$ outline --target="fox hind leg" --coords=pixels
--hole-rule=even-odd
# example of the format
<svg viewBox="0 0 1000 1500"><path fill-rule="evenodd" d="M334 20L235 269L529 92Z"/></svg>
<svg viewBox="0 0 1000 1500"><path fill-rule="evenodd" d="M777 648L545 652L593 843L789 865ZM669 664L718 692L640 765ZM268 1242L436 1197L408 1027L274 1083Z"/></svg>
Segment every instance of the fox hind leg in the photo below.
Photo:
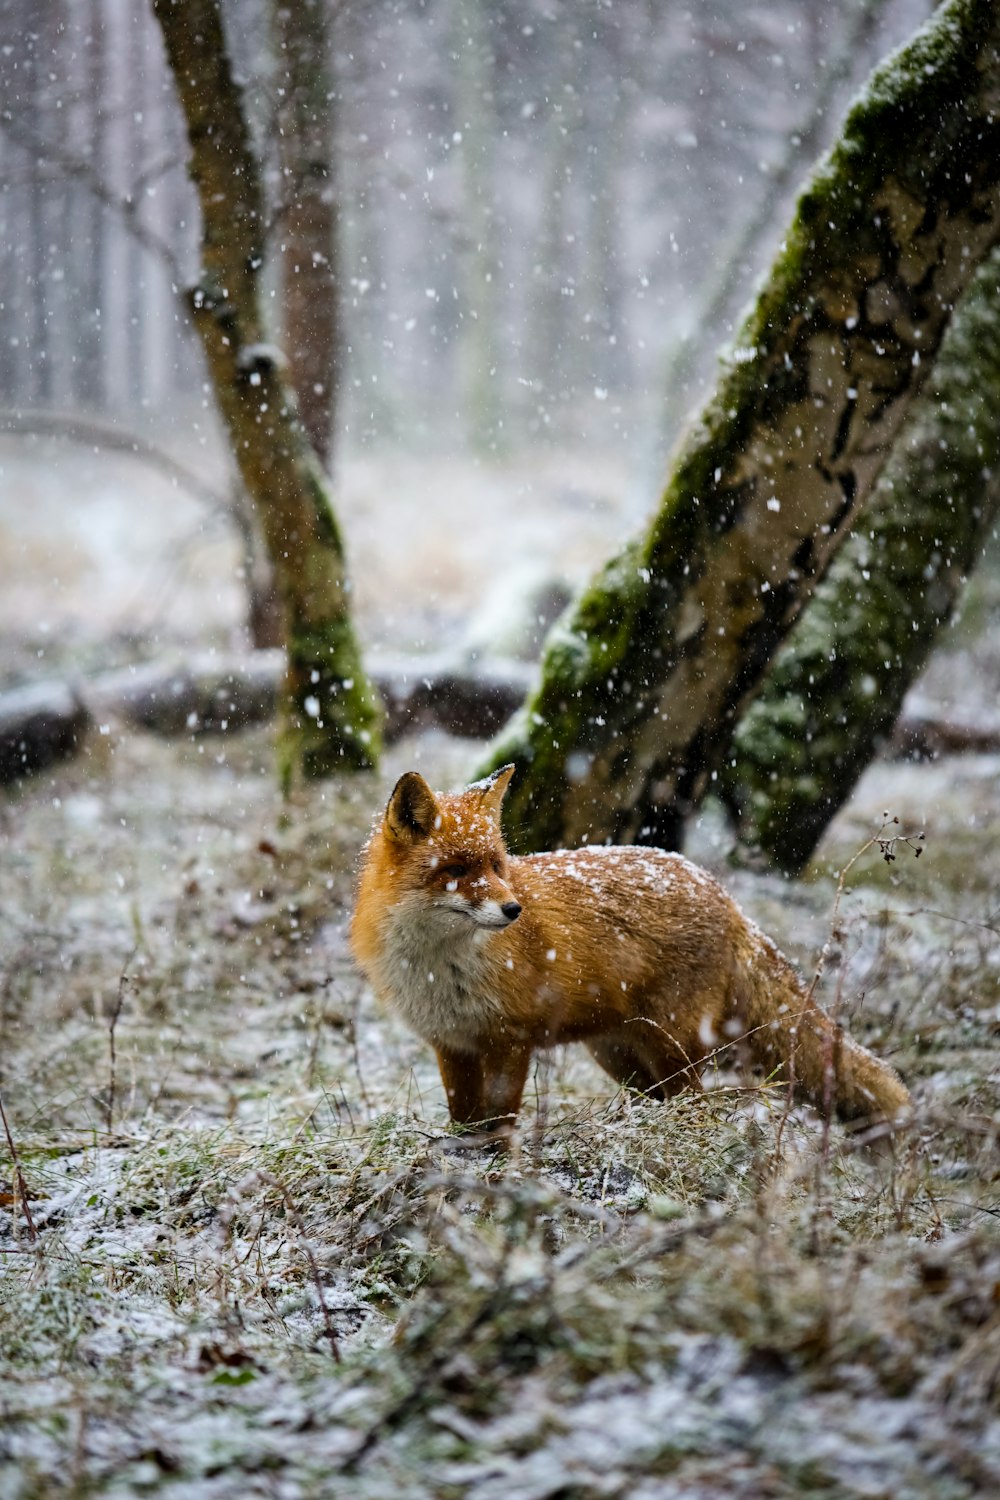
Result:
<svg viewBox="0 0 1000 1500"><path fill-rule="evenodd" d="M697 1074L691 1067L687 1059L670 1050L659 1038L644 1037L639 1043L621 1032L589 1039L586 1043L588 1050L604 1070L620 1084L663 1101L687 1088L700 1086Z"/></svg>

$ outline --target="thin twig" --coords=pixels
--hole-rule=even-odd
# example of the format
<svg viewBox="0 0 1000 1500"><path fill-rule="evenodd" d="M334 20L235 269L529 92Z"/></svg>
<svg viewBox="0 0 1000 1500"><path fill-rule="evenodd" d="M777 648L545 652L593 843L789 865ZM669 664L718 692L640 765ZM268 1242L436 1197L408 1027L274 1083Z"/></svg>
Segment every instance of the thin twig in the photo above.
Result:
<svg viewBox="0 0 1000 1500"><path fill-rule="evenodd" d="M37 1242L38 1234L30 1210L27 1187L2 1099L2 1093L0 1093L0 1114L12 1160L18 1199L32 1240Z"/></svg>
<svg viewBox="0 0 1000 1500"><path fill-rule="evenodd" d="M123 1008L128 967L138 950L134 945L125 959L119 978L115 1004L109 1016L109 1044L110 1056L106 1130L112 1134L116 1086L116 1028Z"/></svg>
<svg viewBox="0 0 1000 1500"><path fill-rule="evenodd" d="M302 1217L285 1183L270 1174L262 1174L264 1180L269 1180L281 1195L288 1215L297 1235L299 1247L307 1260L323 1318L325 1334L334 1360L339 1363L341 1358L337 1336L331 1312L327 1303L318 1265L306 1234Z"/></svg>
<svg viewBox="0 0 1000 1500"><path fill-rule="evenodd" d="M922 851L923 833L912 835L886 835L886 829L899 824L899 819L886 811L879 832L867 840L840 870L830 920L830 936L821 948L806 995L806 1008L812 1003L824 971L832 939L838 934L841 902L847 876L856 863L873 848L878 846L886 863L894 861L897 844L903 843L913 849L917 858ZM774 1158L778 1158L785 1126L794 1104L794 1076L795 1046L789 1056L789 1086L786 1098L786 1104L775 1135ZM830 1114L829 1102L824 1098L826 1126L828 1131ZM825 1069L827 1080L830 1073Z"/></svg>
<svg viewBox="0 0 1000 1500"><path fill-rule="evenodd" d="M358 1031L358 1024L360 1012L362 992L359 986L355 994L348 1034L352 1050L352 1059L361 1097L367 1111L371 1114L372 1110L372 1104L365 1085L361 1065Z"/></svg>
<svg viewBox="0 0 1000 1500"><path fill-rule="evenodd" d="M150 466L213 510L229 515L233 509L227 496L207 483L194 472L160 447L134 432L121 430L109 423L72 413L0 409L0 433L8 434L52 436L128 455Z"/></svg>
<svg viewBox="0 0 1000 1500"><path fill-rule="evenodd" d="M21 149L31 152L39 166L51 162L59 170L79 183L99 202L117 215L140 245L159 259L168 270L176 287L183 288L186 283L179 259L172 245L140 218L141 198L134 193L122 194L111 188L93 162L54 142L8 110L0 114L0 127ZM140 189L150 173L149 169L136 180ZM156 164L155 175L160 172L160 164Z"/></svg>

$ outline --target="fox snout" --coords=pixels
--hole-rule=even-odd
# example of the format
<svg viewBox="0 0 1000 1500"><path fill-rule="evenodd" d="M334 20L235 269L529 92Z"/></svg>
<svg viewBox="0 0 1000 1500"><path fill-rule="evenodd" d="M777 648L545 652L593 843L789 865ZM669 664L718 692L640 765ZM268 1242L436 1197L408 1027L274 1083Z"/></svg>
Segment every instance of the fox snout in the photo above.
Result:
<svg viewBox="0 0 1000 1500"><path fill-rule="evenodd" d="M521 904L515 899L504 899L489 898L469 904L466 908L466 912L478 926L488 929L503 929L510 925L520 914L522 909Z"/></svg>

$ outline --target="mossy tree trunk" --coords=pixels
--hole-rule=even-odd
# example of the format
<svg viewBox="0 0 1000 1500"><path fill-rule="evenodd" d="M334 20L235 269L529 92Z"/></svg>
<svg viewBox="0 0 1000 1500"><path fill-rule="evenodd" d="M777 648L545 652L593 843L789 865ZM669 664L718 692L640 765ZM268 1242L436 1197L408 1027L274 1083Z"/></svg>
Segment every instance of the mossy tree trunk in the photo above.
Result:
<svg viewBox="0 0 1000 1500"><path fill-rule="evenodd" d="M260 292L265 233L262 191L240 90L233 76L217 0L152 0L186 122L190 149L189 170L199 196L202 215L202 269L190 300L211 380L245 487L259 517L285 612L287 659L279 744L281 775L285 785L297 770L309 777L373 765L378 751L378 704L364 671L351 622L344 550L323 472L302 425L282 354L268 342Z"/></svg>
<svg viewBox="0 0 1000 1500"><path fill-rule="evenodd" d="M791 874L802 869L829 821L891 731L907 689L921 669L993 527L1000 504L1000 250L986 259L956 310L934 370L857 525L770 668L761 691L739 723L720 780L722 794L736 815L742 841L760 846L774 863Z"/></svg>
<svg viewBox="0 0 1000 1500"><path fill-rule="evenodd" d="M836 146L803 191L779 256L710 400L674 463L663 500L646 534L624 550L585 591L549 639L538 689L489 757L489 766L514 760L519 770L506 805L512 837L518 848L608 840L677 844L685 815L715 779L738 715L874 484L939 346L955 301L1000 233L1000 8L986 0L949 0L911 42L879 69L848 116Z"/></svg>

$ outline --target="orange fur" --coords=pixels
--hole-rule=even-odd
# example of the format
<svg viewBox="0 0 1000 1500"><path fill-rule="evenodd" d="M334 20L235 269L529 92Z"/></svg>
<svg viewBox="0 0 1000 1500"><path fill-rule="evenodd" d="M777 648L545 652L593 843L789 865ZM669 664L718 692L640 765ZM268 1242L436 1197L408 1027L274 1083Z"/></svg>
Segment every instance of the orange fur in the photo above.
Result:
<svg viewBox="0 0 1000 1500"><path fill-rule="evenodd" d="M853 1041L812 1002L792 966L710 875L680 856L645 847L594 847L514 858L507 853L500 829L500 805L512 772L510 767L457 795L435 795L416 771L401 777L365 852L351 934L353 952L375 991L435 1048L453 1121L504 1127L517 1114L532 1052L565 1041L581 1040L614 1079L662 1099L698 1082L698 1066L720 1049L738 1042L770 1073L781 1072L807 1099L846 1118L903 1122L911 1099L895 1072Z"/></svg>

